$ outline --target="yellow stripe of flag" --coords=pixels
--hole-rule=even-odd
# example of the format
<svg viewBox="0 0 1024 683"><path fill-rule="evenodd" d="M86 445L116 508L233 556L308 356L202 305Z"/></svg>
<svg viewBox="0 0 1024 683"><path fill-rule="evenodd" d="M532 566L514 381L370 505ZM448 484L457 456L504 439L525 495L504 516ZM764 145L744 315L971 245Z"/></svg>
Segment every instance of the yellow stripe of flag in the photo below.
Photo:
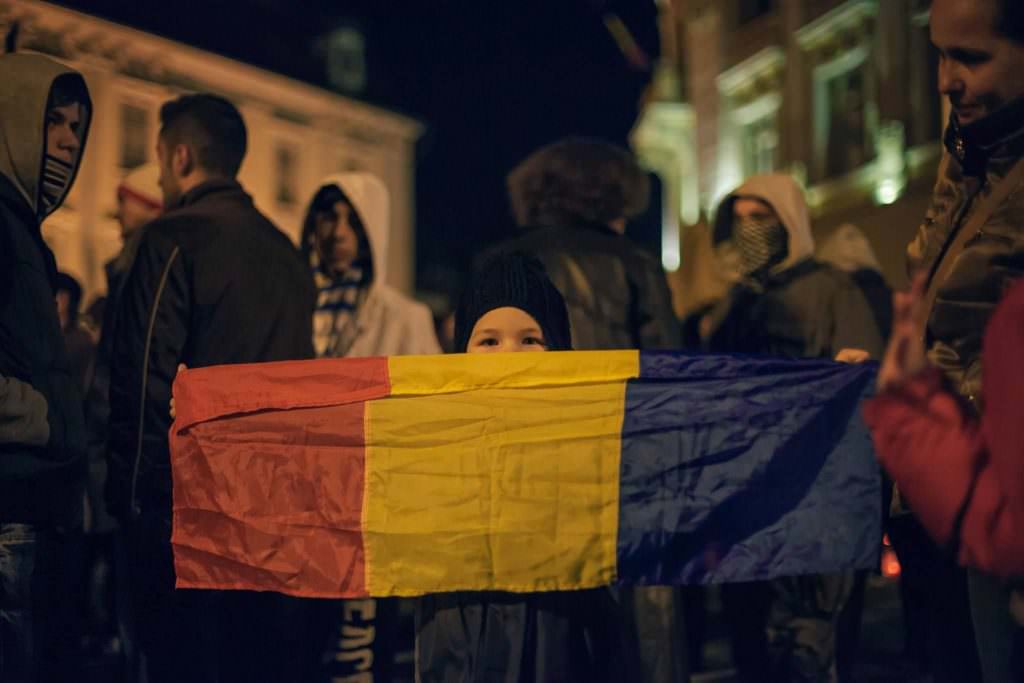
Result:
<svg viewBox="0 0 1024 683"><path fill-rule="evenodd" d="M615 579L621 437L626 379L637 376L639 359L635 352L602 352L608 363L584 363L553 363L555 354L493 354L504 363L474 364L473 373L444 369L446 395L436 395L437 362L459 362L465 358L392 359L392 389L408 395L373 401L367 406L366 491L364 520L368 585L372 593L410 595L447 590L540 590L573 589L603 585ZM492 381L498 372L513 379L511 387ZM509 373L510 364L530 379L516 383L517 372Z"/></svg>

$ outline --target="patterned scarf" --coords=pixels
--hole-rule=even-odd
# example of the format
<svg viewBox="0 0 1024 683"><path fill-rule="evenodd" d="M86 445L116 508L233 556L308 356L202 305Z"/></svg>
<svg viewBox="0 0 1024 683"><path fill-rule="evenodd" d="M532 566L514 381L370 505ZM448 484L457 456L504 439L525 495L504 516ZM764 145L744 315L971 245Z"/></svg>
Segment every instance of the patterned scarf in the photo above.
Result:
<svg viewBox="0 0 1024 683"><path fill-rule="evenodd" d="M788 254L788 235L786 229L777 219L744 218L737 221L734 226L733 239L740 258L741 274L746 277L761 280L766 278L771 268L783 262Z"/></svg>
<svg viewBox="0 0 1024 683"><path fill-rule="evenodd" d="M318 292L317 303L314 313L313 341L317 357L343 357L347 355L358 335L357 315L360 307L365 300L370 282L369 269L351 265L341 276L330 276L316 262L313 266L313 273ZM313 249L311 253L311 261L319 261Z"/></svg>
<svg viewBox="0 0 1024 683"><path fill-rule="evenodd" d="M68 186L74 166L47 154L45 158L40 191L40 196L44 215L49 214L65 193Z"/></svg>

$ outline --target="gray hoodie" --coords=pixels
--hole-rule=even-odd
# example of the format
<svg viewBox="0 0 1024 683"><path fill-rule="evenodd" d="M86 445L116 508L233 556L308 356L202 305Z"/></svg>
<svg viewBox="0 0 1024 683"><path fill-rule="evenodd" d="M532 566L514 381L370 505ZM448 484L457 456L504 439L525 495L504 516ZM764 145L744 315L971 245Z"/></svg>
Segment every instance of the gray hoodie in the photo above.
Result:
<svg viewBox="0 0 1024 683"><path fill-rule="evenodd" d="M45 154L45 124L48 100L54 84L58 78L72 78L82 81L82 91L88 94L81 75L64 65L39 55L25 54L7 54L0 57L0 127L0 173L12 183L41 221L60 206L74 182L85 146L92 103L86 100L80 124L80 149L73 162L71 172L63 193L50 207L43 207L40 196L41 180Z"/></svg>

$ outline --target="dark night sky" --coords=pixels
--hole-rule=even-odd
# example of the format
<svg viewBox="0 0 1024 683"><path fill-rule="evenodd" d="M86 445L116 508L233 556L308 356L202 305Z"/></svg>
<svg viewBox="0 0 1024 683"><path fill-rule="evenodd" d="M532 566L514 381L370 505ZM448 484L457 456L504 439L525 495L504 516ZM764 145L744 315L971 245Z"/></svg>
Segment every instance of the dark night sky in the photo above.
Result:
<svg viewBox="0 0 1024 683"><path fill-rule="evenodd" d="M419 146L417 170L418 285L434 289L446 287L445 274L462 268L479 248L511 233L511 217L504 191L504 175L537 146L570 134L589 135L623 143L638 113L640 97L650 75L629 66L602 23L603 12L614 11L624 20L648 55L657 55L656 9L653 0L477 0L308 0L301 4L276 0L215 0L189 12L183 3L110 0L65 0L61 4L315 83L323 83L324 65L316 39L341 24L355 25L363 30L367 44L368 88L361 98L416 117L426 124L427 132ZM653 225L635 236L653 245L657 235Z"/></svg>

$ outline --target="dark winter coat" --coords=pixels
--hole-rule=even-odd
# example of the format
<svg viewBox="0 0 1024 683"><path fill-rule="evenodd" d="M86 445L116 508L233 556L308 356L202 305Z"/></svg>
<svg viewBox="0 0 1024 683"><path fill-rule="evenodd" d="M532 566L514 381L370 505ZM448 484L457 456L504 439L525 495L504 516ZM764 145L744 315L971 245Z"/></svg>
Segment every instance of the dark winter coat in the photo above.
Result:
<svg viewBox="0 0 1024 683"><path fill-rule="evenodd" d="M927 327L930 358L948 377L963 397L980 397L982 378L982 337L989 318L1005 292L1024 271L1024 184L1020 184L992 213L979 234L971 239L956 259L948 276L939 286ZM933 276L942 253L974 211L1024 156L1024 98L969 126L959 127L954 119L948 128L945 142L947 150L925 220L908 249L908 267L912 273L922 269Z"/></svg>
<svg viewBox="0 0 1024 683"><path fill-rule="evenodd" d="M169 518L171 513L171 480L167 434L171 423L169 412L172 385L179 362L189 367L312 358L312 314L315 296L309 270L288 238L255 208L251 199L236 181L223 179L206 182L185 194L177 205L145 228L131 272L123 290L115 336L111 388L108 506L115 515L145 512Z"/></svg>
<svg viewBox="0 0 1024 683"><path fill-rule="evenodd" d="M548 227L529 229L521 236L491 251L520 251L537 257L544 265L549 277L565 298L570 317L574 348L578 350L645 349L668 349L681 347L681 327L673 311L671 293L661 265L627 238L606 227L594 225L582 225L573 227Z"/></svg>
<svg viewBox="0 0 1024 683"><path fill-rule="evenodd" d="M14 442L0 444L0 521L68 526L81 523L85 457L81 389L68 361L55 304L56 264L52 253L43 240L39 222L60 205L62 197L44 211L40 191L44 155L46 108L55 79L69 74L80 79L78 73L41 56L17 54L0 56L0 179L0 375L25 382L46 399L49 440L45 446ZM90 103L86 102L79 131L81 145L85 144ZM68 185L73 181L77 158Z"/></svg>

